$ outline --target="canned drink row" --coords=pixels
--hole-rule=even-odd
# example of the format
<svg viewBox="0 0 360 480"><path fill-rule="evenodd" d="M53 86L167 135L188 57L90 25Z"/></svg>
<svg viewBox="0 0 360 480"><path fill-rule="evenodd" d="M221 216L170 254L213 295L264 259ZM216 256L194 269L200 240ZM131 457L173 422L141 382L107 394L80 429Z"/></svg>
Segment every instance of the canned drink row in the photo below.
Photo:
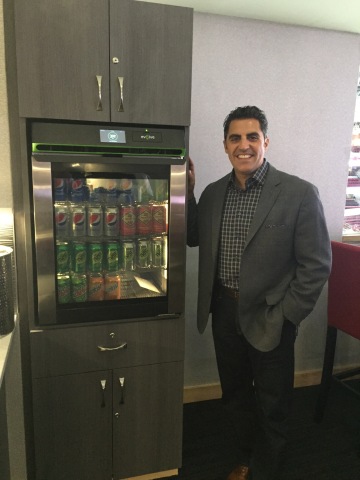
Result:
<svg viewBox="0 0 360 480"><path fill-rule="evenodd" d="M81 237L88 236L93 237L112 236L121 236L126 237L138 235L162 234L167 232L167 205L162 203L152 203L135 205L133 204L125 204L118 207L114 205L105 205L90 203L80 203L56 202L54 207L55 211L55 225L57 238L62 238L70 236L77 237Z"/></svg>
<svg viewBox="0 0 360 480"><path fill-rule="evenodd" d="M122 270L123 271L131 271L136 269L151 268L166 268L167 261L166 256L166 240L162 237L152 237L151 239L145 238L140 238L135 241L131 240L126 241L92 242L88 243L84 242L64 242L58 241L56 245L56 268L57 274L66 274L72 272L77 274L111 272Z"/></svg>
<svg viewBox="0 0 360 480"><path fill-rule="evenodd" d="M119 272L110 272L103 275L99 273L81 274L73 274L69 275L61 274L57 275L57 296L59 304L76 303L91 301L118 300L121 298L121 278Z"/></svg>
<svg viewBox="0 0 360 480"><path fill-rule="evenodd" d="M167 201L168 197L168 180L164 179L154 179L144 178L132 179L128 178L116 179L105 179L67 178L60 178L58 177L53 179L53 189L55 201L61 201L84 202L89 200L93 200L105 203L119 204L125 201L130 203L135 201L140 202L145 198L152 198L157 201Z"/></svg>
<svg viewBox="0 0 360 480"><path fill-rule="evenodd" d="M133 201L132 186L132 181L129 179L118 180L114 179L103 179L104 186L99 186L94 189L91 183L88 184L86 178L53 178L53 189L55 201L69 201L78 203L94 199L101 202L112 203L117 203L120 196L126 195L126 197L129 201Z"/></svg>

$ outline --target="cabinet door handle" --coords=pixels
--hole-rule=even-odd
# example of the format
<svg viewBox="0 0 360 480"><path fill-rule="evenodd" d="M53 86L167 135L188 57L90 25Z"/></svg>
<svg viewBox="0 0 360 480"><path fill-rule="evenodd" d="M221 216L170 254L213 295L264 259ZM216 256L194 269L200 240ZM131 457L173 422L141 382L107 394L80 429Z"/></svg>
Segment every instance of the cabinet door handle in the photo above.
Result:
<svg viewBox="0 0 360 480"><path fill-rule="evenodd" d="M124 388L125 378L123 377L119 377L120 391L120 396L119 405L124 404Z"/></svg>
<svg viewBox="0 0 360 480"><path fill-rule="evenodd" d="M100 75L96 75L97 82L98 86L98 104L96 110L98 111L102 111L103 107L102 106L102 76Z"/></svg>
<svg viewBox="0 0 360 480"><path fill-rule="evenodd" d="M113 347L100 346L98 345L97 347L100 352L102 352L118 350L127 348L127 343L125 342L117 346Z"/></svg>
<svg viewBox="0 0 360 480"><path fill-rule="evenodd" d="M118 77L120 93L120 104L119 102L118 112L122 112L124 111L124 107L123 100L124 100L123 93L123 87L124 77Z"/></svg>
<svg viewBox="0 0 360 480"><path fill-rule="evenodd" d="M105 406L105 392L106 384L106 380L101 380L100 383L101 383L102 395L102 400L101 407L104 408Z"/></svg>

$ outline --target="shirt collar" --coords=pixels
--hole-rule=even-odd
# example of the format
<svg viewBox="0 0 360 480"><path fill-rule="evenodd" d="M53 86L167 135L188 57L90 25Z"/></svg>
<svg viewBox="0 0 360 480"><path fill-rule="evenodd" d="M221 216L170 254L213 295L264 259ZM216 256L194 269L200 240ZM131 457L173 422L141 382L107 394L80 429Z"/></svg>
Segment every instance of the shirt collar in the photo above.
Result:
<svg viewBox="0 0 360 480"><path fill-rule="evenodd" d="M263 186L265 182L266 173L267 173L269 167L269 163L265 158L264 161L262 165L256 170L252 177L248 178L246 181L246 187L248 188L252 185L257 184ZM237 184L235 180L235 173L233 168L229 178L229 183L232 183L237 188Z"/></svg>

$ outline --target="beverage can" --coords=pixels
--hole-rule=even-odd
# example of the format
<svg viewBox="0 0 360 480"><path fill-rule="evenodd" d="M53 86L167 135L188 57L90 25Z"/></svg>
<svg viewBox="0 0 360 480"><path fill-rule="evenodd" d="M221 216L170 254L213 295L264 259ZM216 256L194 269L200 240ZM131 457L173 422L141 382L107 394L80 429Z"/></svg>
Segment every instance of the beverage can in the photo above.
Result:
<svg viewBox="0 0 360 480"><path fill-rule="evenodd" d="M114 206L106 206L105 209L105 227L104 231L106 236L115 236L119 235L119 212L118 207Z"/></svg>
<svg viewBox="0 0 360 480"><path fill-rule="evenodd" d="M100 237L103 233L104 218L103 211L101 204L95 204L89 203L87 211L87 231L88 235L94 237Z"/></svg>
<svg viewBox="0 0 360 480"><path fill-rule="evenodd" d="M54 207L55 209L55 230L57 238L65 237L69 235L70 216L69 205L65 202L56 202Z"/></svg>
<svg viewBox="0 0 360 480"><path fill-rule="evenodd" d="M86 180L83 178L72 178L70 182L70 197L71 201L76 203L80 202L84 202L86 199Z"/></svg>
<svg viewBox="0 0 360 480"><path fill-rule="evenodd" d="M99 242L91 242L88 246L88 266L89 272L96 273L102 273L103 269L103 247L101 243Z"/></svg>
<svg viewBox="0 0 360 480"><path fill-rule="evenodd" d="M53 186L54 198L56 202L59 201L63 201L67 200L67 179L65 178L54 178L53 181Z"/></svg>
<svg viewBox="0 0 360 480"><path fill-rule="evenodd" d="M152 266L155 267L160 267L164 266L164 250L163 241L161 237L156 237L152 239L152 250L151 254Z"/></svg>
<svg viewBox="0 0 360 480"><path fill-rule="evenodd" d="M153 233L166 233L166 219L167 221L166 214L166 208L164 204L160 204L155 203L152 208L152 229Z"/></svg>
<svg viewBox="0 0 360 480"><path fill-rule="evenodd" d="M61 304L66 304L71 302L71 289L70 276L68 275L63 275L59 274L58 276L57 274L57 295L58 303Z"/></svg>
<svg viewBox="0 0 360 480"><path fill-rule="evenodd" d="M86 234L86 209L84 204L80 204L72 203L71 206L71 218L72 234L74 237L85 236Z"/></svg>
<svg viewBox="0 0 360 480"><path fill-rule="evenodd" d="M130 204L126 205L120 205L120 235L125 236L130 236L135 235L136 231L136 222L135 209L134 205Z"/></svg>
<svg viewBox="0 0 360 480"><path fill-rule="evenodd" d="M120 248L118 243L116 242L108 242L105 246L105 268L108 272L112 272L117 271L120 269Z"/></svg>
<svg viewBox="0 0 360 480"><path fill-rule="evenodd" d="M100 273L91 273L88 277L88 300L91 301L103 301L104 299L105 292L104 287L104 278L102 274Z"/></svg>
<svg viewBox="0 0 360 480"><path fill-rule="evenodd" d="M133 187L133 183L132 179L128 178L121 178L119 182L119 189L122 191L130 191Z"/></svg>
<svg viewBox="0 0 360 480"><path fill-rule="evenodd" d="M56 270L57 274L69 274L70 270L70 248L68 242L56 242Z"/></svg>
<svg viewBox="0 0 360 480"><path fill-rule="evenodd" d="M160 202L165 201L168 199L168 184L167 180L163 179L158 179L154 180L154 192L155 200Z"/></svg>
<svg viewBox="0 0 360 480"><path fill-rule="evenodd" d="M122 243L122 269L126 271L129 271L134 270L135 256L135 246L133 241L126 241Z"/></svg>
<svg viewBox="0 0 360 480"><path fill-rule="evenodd" d="M142 235L147 235L151 234L152 230L152 208L151 204L141 204L136 207L136 218L137 234Z"/></svg>
<svg viewBox="0 0 360 480"><path fill-rule="evenodd" d="M118 273L114 272L110 272L105 275L105 300L116 300L120 299L121 290L120 289L120 276Z"/></svg>
<svg viewBox="0 0 360 480"><path fill-rule="evenodd" d="M85 274L73 274L71 277L71 289L72 301L76 303L82 302L86 302L87 300L87 278Z"/></svg>
<svg viewBox="0 0 360 480"><path fill-rule="evenodd" d="M117 182L115 179L109 179L107 188L106 199L106 203L109 205L116 205L118 197Z"/></svg>
<svg viewBox="0 0 360 480"><path fill-rule="evenodd" d="M139 268L148 268L150 265L150 254L149 243L147 239L139 239L137 242L137 264Z"/></svg>
<svg viewBox="0 0 360 480"><path fill-rule="evenodd" d="M86 273L87 265L87 251L86 244L83 242L74 242L72 248L72 256L71 263L73 272L78 273Z"/></svg>

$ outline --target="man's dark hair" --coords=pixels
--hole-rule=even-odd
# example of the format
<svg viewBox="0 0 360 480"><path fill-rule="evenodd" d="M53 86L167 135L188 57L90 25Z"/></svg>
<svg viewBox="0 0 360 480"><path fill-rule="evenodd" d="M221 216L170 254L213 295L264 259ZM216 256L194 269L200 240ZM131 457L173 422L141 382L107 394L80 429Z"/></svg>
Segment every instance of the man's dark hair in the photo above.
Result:
<svg viewBox="0 0 360 480"><path fill-rule="evenodd" d="M224 130L224 139L226 139L231 121L239 119L255 119L259 121L260 127L265 139L267 137L268 123L267 119L264 112L255 106L245 106L243 107L238 107L230 112L225 119L223 124Z"/></svg>

